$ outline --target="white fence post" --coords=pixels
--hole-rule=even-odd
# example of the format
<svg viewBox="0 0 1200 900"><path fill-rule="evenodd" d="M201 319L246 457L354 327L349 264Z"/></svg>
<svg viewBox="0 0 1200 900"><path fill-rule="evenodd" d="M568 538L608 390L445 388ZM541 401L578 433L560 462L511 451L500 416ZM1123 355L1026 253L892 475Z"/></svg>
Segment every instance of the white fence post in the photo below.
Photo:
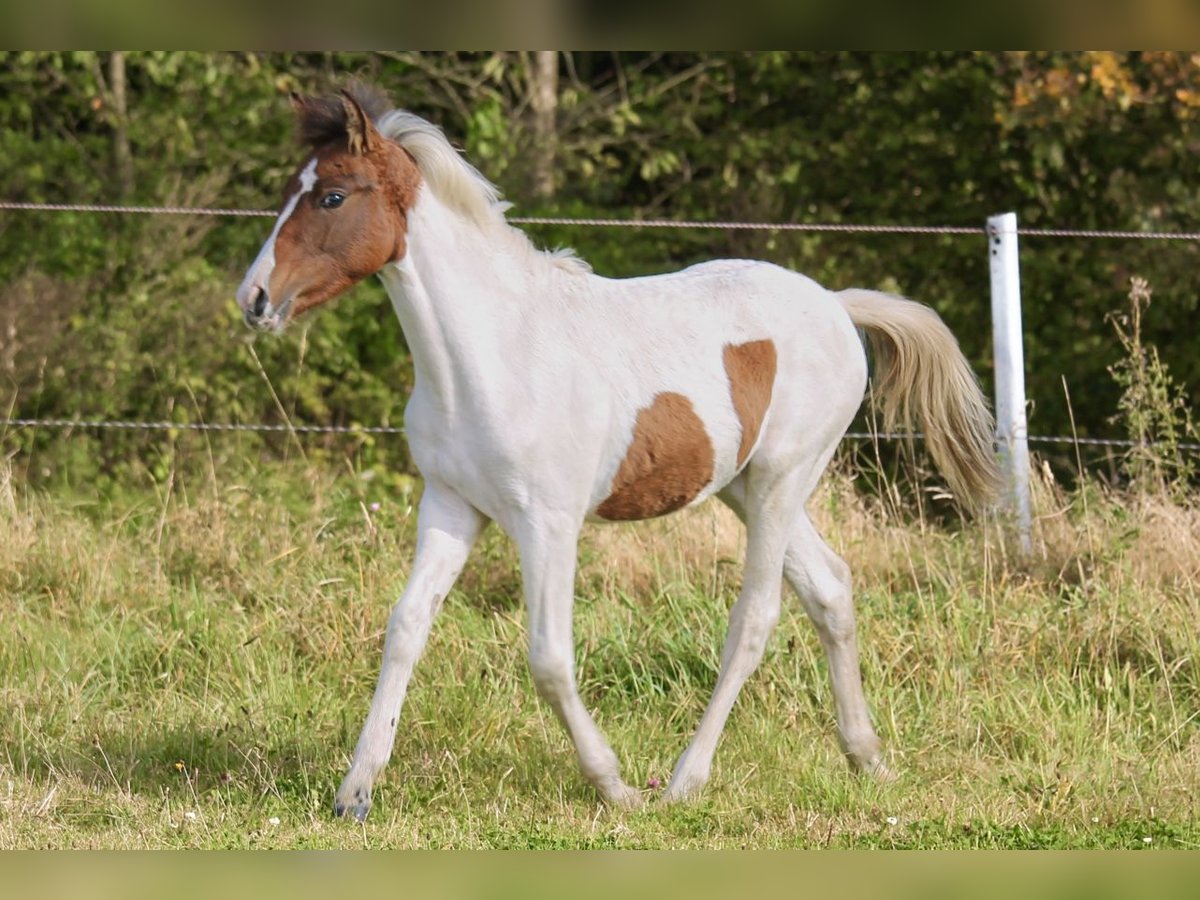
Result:
<svg viewBox="0 0 1200 900"><path fill-rule="evenodd" d="M991 287L995 374L995 407L998 445L1006 480L1004 506L1016 525L1021 553L1028 554L1031 549L1031 505L1029 479L1029 464L1020 297L1017 218L1014 212L988 217L987 226Z"/></svg>

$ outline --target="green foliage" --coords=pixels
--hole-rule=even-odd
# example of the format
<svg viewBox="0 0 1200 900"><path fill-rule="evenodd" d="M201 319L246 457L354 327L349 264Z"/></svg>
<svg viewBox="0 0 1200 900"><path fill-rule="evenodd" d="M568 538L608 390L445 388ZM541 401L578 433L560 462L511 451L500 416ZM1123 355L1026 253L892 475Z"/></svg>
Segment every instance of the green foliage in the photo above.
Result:
<svg viewBox="0 0 1200 900"><path fill-rule="evenodd" d="M1145 346L1143 339L1143 314L1151 301L1151 290L1144 279L1133 277L1129 294L1130 308L1128 312L1109 316L1126 356L1111 367L1113 378L1122 389L1117 420L1123 424L1134 445L1126 456L1125 466L1134 485L1143 490L1167 492L1181 497L1187 495L1196 465L1180 446L1186 440L1197 440L1197 431L1191 420L1185 397L1171 377L1154 346Z"/></svg>
<svg viewBox="0 0 1200 900"><path fill-rule="evenodd" d="M524 52L226 53L164 51L123 53L124 102L119 102L113 52L29 52L0 54L0 196L17 200L158 203L270 208L297 159L287 92L320 90L354 75L379 83L402 104L437 121L514 201L516 214L974 225L997 211L1015 210L1022 224L1192 231L1200 215L1200 158L1194 152L1200 96L1200 67L1185 53L582 52L560 57L553 199L534 199L531 57ZM16 414L279 420L275 399L249 353L229 297L265 234L267 221L6 212L0 219L0 392ZM1069 434L1065 376L1080 436L1108 435L1121 390L1106 373L1124 352L1100 324L1131 271L1143 272L1155 283L1157 315L1144 334L1182 385L1200 383L1200 336L1177 325L1197 313L1195 243L1023 238L1022 269L1031 431ZM539 226L530 230L542 244L574 246L603 275L658 273L714 256L754 256L790 266L836 288L857 284L897 290L934 305L950 324L987 385L991 363L984 242L970 237L596 229ZM398 422L408 378L404 342L379 289L368 285L287 338L253 344L283 407L302 421ZM154 453L154 440L127 435L89 443L72 465L94 456L103 475L118 459ZM402 470L407 460L366 444L364 462Z"/></svg>

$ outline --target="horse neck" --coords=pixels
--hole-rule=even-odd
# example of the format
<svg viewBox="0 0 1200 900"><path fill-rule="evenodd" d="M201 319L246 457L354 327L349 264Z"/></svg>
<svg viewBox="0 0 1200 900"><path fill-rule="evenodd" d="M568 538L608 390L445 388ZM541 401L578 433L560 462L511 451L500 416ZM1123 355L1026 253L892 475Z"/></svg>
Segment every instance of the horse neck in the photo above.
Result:
<svg viewBox="0 0 1200 900"><path fill-rule="evenodd" d="M504 371L503 349L520 324L522 301L528 294L529 273L521 270L520 257L505 251L506 242L457 211L448 207L425 189L408 212L407 251L404 259L388 266L380 273L403 329L414 361L416 384L432 390L446 409L459 405L465 394L496 387L496 374Z"/></svg>

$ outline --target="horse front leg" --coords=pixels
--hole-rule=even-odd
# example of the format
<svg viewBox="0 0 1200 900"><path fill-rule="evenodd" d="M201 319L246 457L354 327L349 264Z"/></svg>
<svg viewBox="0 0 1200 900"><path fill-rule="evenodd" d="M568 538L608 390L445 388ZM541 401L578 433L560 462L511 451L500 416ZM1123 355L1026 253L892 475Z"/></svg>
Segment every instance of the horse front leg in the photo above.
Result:
<svg viewBox="0 0 1200 900"><path fill-rule="evenodd" d="M418 538L415 558L407 585L389 617L380 674L367 718L356 746L352 764L335 796L334 812L338 817L351 813L361 822L370 810L372 784L391 756L399 717L413 668L427 641L432 622L460 572L471 549L487 520L452 490L427 481L418 516Z"/></svg>
<svg viewBox="0 0 1200 900"><path fill-rule="evenodd" d="M585 706L578 692L574 666L573 619L574 584L579 523L564 516L550 516L528 524L515 535L519 546L528 616L529 663L532 677L539 695L548 703L567 731L574 745L582 772L609 805L622 808L635 808L643 802L642 793L622 780L616 755Z"/></svg>

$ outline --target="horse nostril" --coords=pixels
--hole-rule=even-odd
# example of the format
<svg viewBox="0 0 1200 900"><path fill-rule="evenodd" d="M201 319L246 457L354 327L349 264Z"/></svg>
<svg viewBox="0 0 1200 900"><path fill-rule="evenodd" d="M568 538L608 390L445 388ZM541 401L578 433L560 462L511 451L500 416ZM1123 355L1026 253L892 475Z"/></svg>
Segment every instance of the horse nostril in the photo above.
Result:
<svg viewBox="0 0 1200 900"><path fill-rule="evenodd" d="M259 288L254 298L251 310L255 318L262 318L268 304L268 295L265 289Z"/></svg>

